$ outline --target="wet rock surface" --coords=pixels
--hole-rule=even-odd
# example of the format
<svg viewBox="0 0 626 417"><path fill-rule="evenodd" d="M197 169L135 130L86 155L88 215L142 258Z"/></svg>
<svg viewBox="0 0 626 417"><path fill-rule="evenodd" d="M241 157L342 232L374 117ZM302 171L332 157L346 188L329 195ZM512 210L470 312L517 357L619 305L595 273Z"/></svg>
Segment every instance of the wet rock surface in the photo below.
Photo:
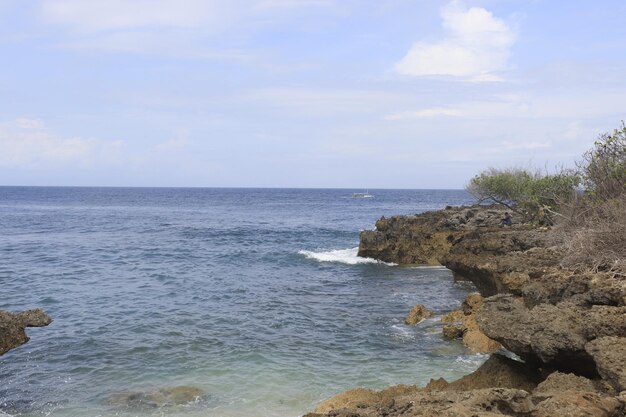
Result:
<svg viewBox="0 0 626 417"><path fill-rule="evenodd" d="M505 210L490 207L459 207L413 216L401 216L379 219L374 231L362 232L359 255L401 264L441 264L451 269L457 279L473 281L482 296L465 302L463 308L444 317L444 335L448 338L464 338L472 327L487 340L495 341L522 359L515 361L494 355L474 373L450 383L442 379L433 380L424 388L417 388L391 396L373 392L353 403L335 402L331 408L317 409L314 415L371 416L588 416L623 417L626 413L626 278L605 273L577 272L560 267L564 251L559 235L551 229L516 223L511 227L498 227Z"/></svg>
<svg viewBox="0 0 626 417"><path fill-rule="evenodd" d="M426 318L431 317L435 314L434 313L426 309L426 307L421 304L418 304L413 307L409 313L405 320L405 324L411 325L415 325L419 323Z"/></svg>
<svg viewBox="0 0 626 417"><path fill-rule="evenodd" d="M12 313L4 310L0 310L0 355L1 355L27 342L29 338L26 334L25 327L41 327L49 325L53 320L41 309L33 309L17 313Z"/></svg>

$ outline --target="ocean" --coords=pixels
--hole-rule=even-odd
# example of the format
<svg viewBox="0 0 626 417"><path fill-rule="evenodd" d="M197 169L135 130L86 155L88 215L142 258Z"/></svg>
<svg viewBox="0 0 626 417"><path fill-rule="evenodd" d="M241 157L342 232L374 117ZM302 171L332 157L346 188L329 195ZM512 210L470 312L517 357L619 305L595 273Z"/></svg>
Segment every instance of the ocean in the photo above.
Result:
<svg viewBox="0 0 626 417"><path fill-rule="evenodd" d="M27 329L30 342L0 357L0 416L225 416L295 417L312 410L318 402L353 387L381 388L399 383L424 385L432 378L454 379L475 370L486 357L473 354L459 342L443 341L438 316L457 307L474 287L466 282L455 282L450 271L441 267L404 267L356 257L360 230L371 229L381 215L410 214L473 202L468 194L460 190L369 190L375 198L350 198L355 190L327 189L259 189L0 187L0 309L18 311L41 306L55 319L49 327ZM184 405L139 402L145 392L180 386L194 387L203 393ZM420 303L438 314L413 327L402 322L413 305Z"/></svg>

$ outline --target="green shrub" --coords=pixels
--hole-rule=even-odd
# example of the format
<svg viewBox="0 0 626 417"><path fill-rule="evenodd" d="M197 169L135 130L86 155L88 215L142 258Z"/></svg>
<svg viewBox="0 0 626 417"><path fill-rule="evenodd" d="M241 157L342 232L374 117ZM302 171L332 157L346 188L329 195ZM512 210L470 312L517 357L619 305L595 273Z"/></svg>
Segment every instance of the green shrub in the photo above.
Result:
<svg viewBox="0 0 626 417"><path fill-rule="evenodd" d="M466 189L481 202L491 202L503 205L524 216L526 220L536 221L540 223L552 223L560 205L567 201L571 201L580 182L579 175L565 171L551 175L544 175L517 168L501 169L491 168L473 177Z"/></svg>

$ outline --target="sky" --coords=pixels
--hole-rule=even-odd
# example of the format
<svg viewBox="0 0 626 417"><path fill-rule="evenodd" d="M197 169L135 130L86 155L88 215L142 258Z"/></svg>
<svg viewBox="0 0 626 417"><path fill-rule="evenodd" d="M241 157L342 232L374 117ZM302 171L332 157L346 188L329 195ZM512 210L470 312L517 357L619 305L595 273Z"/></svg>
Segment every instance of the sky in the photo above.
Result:
<svg viewBox="0 0 626 417"><path fill-rule="evenodd" d="M370 188L462 188L474 175L487 168L521 167L549 172L560 167L572 167L600 134L618 127L626 117L626 1L601 0L215 0L0 0L0 185Z"/></svg>

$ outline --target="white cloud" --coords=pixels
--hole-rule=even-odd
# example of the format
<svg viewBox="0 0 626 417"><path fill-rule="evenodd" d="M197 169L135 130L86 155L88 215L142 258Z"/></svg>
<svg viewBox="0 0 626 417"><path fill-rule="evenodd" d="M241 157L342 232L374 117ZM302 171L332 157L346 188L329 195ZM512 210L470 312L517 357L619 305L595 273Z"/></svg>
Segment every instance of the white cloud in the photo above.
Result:
<svg viewBox="0 0 626 417"><path fill-rule="evenodd" d="M298 16L307 17L311 10L318 9L327 14L338 8L332 0L40 0L39 12L43 21L65 29L64 38L59 44L63 48L139 54L163 55L179 58L230 60L248 60L254 57L241 50L241 39L260 27L281 23L294 24ZM224 34L234 33L237 45L234 50L225 46ZM219 42L215 43L218 32L220 36Z"/></svg>
<svg viewBox="0 0 626 417"><path fill-rule="evenodd" d="M432 108L415 111L409 111L386 115L383 119L393 121L399 120L422 119L430 118L447 117L457 117L463 115L459 110L451 108L445 108L435 107L437 108Z"/></svg>
<svg viewBox="0 0 626 417"><path fill-rule="evenodd" d="M501 79L495 72L505 69L511 48L516 39L515 34L504 21L496 17L486 9L475 7L466 10L461 7L458 2L453 2L442 10L441 15L446 36L443 40L436 42L416 42L403 59L397 63L395 68L399 73L412 76L435 76L439 75L458 77L473 81L496 81Z"/></svg>
<svg viewBox="0 0 626 417"><path fill-rule="evenodd" d="M103 141L92 138L82 138L78 137L68 138L60 137L50 132L41 121L34 119L20 118L13 121L0 123L0 167L25 168L41 168L72 163L84 166L91 166L96 163L113 158L124 145L123 141L118 140L112 141Z"/></svg>
<svg viewBox="0 0 626 417"><path fill-rule="evenodd" d="M41 7L41 11L45 19L53 23L66 25L78 30L91 32L153 26L166 27L183 27L196 26L206 21L217 14L219 2L199 0L145 0L43 0Z"/></svg>

